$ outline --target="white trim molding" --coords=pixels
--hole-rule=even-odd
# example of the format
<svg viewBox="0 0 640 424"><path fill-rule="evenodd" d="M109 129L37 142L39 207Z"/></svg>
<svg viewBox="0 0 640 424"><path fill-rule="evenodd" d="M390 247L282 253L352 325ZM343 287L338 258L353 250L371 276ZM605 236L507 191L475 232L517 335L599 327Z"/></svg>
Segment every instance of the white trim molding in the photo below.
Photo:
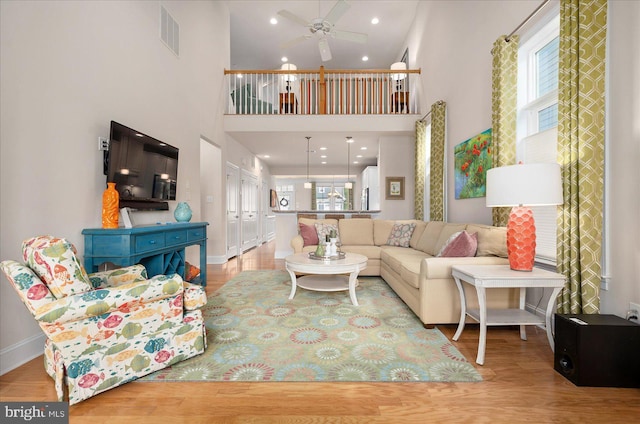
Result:
<svg viewBox="0 0 640 424"><path fill-rule="evenodd" d="M0 376L19 367L29 361L43 354L44 352L45 334L38 334L23 340L4 349L0 350Z"/></svg>

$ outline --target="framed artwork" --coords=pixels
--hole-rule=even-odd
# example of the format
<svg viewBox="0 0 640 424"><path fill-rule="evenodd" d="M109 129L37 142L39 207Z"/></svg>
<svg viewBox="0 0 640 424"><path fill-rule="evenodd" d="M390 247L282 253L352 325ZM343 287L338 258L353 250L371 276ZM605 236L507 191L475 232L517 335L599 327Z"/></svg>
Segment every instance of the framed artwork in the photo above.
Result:
<svg viewBox="0 0 640 424"><path fill-rule="evenodd" d="M492 167L492 130L488 129L454 147L455 175L455 199L462 199L482 197L486 197L486 171Z"/></svg>
<svg viewBox="0 0 640 424"><path fill-rule="evenodd" d="M270 189L270 207L273 208L277 208L278 206L278 202L276 190Z"/></svg>
<svg viewBox="0 0 640 424"><path fill-rule="evenodd" d="M405 177L386 177L386 195L385 200L404 200L405 196Z"/></svg>

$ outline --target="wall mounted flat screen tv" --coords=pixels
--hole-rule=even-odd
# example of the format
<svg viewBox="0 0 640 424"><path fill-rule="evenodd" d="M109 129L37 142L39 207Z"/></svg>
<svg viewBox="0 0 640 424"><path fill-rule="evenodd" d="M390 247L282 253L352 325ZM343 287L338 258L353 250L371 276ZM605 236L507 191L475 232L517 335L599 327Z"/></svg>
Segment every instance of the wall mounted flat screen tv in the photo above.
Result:
<svg viewBox="0 0 640 424"><path fill-rule="evenodd" d="M168 205L167 201L176 199L176 189L179 149L145 134L111 120L109 148L104 154L105 163L104 170L107 177L107 182L115 182L120 196L120 207L128 207L144 210L168 210Z"/></svg>

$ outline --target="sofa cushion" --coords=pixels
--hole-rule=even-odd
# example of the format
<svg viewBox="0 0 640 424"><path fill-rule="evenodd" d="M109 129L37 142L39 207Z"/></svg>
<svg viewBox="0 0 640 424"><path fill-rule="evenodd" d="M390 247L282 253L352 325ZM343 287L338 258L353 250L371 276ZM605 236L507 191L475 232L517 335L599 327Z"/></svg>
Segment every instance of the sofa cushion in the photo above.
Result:
<svg viewBox="0 0 640 424"><path fill-rule="evenodd" d="M299 223L299 232L303 239L303 246L313 245L317 245L319 241L317 233L315 226L303 224L304 223Z"/></svg>
<svg viewBox="0 0 640 424"><path fill-rule="evenodd" d="M381 259L381 248L377 246L367 245L342 245L341 250L348 253L353 253L360 254L365 256L369 259Z"/></svg>
<svg viewBox="0 0 640 424"><path fill-rule="evenodd" d="M385 245L388 239L394 224L395 224L395 221L391 220L374 219L376 220L373 220L374 228L373 236L374 240L374 244L377 246Z"/></svg>
<svg viewBox="0 0 640 424"><path fill-rule="evenodd" d="M477 241L477 233L470 234L466 231L462 231L451 236L449 240L442 247L437 256L440 257L472 257L476 254L478 242Z"/></svg>
<svg viewBox="0 0 640 424"><path fill-rule="evenodd" d="M341 243L340 235L337 224L331 224L316 222L315 227L317 231L317 235L319 240L326 241L328 235L330 237L331 231L335 231L336 238L337 243Z"/></svg>
<svg viewBox="0 0 640 424"><path fill-rule="evenodd" d="M392 246L407 247L408 249L411 237L415 228L415 223L395 223L392 228L388 239L387 240L386 244Z"/></svg>
<svg viewBox="0 0 640 424"><path fill-rule="evenodd" d="M403 280L408 284L416 288L419 288L419 284L420 264L423 259L431 256L418 250L392 246L386 246L382 248L381 257L382 261L387 264L387 266L400 275Z"/></svg>
<svg viewBox="0 0 640 424"><path fill-rule="evenodd" d="M75 247L67 239L48 236L39 236L24 241L22 245L23 257L27 266L32 269L47 286L53 295L58 299L71 295L87 292L93 289L89 278L83 267L76 257Z"/></svg>
<svg viewBox="0 0 640 424"><path fill-rule="evenodd" d="M338 225L341 243L344 245L374 245L374 235L373 237L374 227L373 220L368 218L360 218L356 219L342 219L338 221Z"/></svg>
<svg viewBox="0 0 640 424"><path fill-rule="evenodd" d="M475 256L491 256L508 257L506 243L506 227L497 227L488 225L476 224L469 224L466 230L470 233L478 233L478 248Z"/></svg>
<svg viewBox="0 0 640 424"><path fill-rule="evenodd" d="M464 231L466 228L466 224L454 224L446 223L442 229L436 243L435 250L436 253L432 256L437 256L437 255L453 234Z"/></svg>
<svg viewBox="0 0 640 424"><path fill-rule="evenodd" d="M438 249L436 249L437 242L441 232L443 228L447 225L445 222L437 221L429 221L427 225L420 238L417 245L417 249L434 256L438 253ZM450 235L448 233L446 240Z"/></svg>
<svg viewBox="0 0 640 424"><path fill-rule="evenodd" d="M415 223L415 227L409 243L409 246L416 249L419 241L427 225L427 222L418 220L410 220L408 221L396 221L399 223L410 222Z"/></svg>

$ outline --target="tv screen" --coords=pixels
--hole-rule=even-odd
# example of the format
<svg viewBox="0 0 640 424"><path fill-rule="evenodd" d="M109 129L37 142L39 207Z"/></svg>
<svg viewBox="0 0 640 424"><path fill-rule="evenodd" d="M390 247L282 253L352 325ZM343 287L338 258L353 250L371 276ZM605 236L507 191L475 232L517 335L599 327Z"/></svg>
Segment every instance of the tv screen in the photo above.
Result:
<svg viewBox="0 0 640 424"><path fill-rule="evenodd" d="M179 149L147 135L111 120L109 149L105 154L105 172L107 176L107 182L116 182L116 190L120 193L120 207L130 207L138 209L168 209L167 200L176 200L176 187Z"/></svg>

